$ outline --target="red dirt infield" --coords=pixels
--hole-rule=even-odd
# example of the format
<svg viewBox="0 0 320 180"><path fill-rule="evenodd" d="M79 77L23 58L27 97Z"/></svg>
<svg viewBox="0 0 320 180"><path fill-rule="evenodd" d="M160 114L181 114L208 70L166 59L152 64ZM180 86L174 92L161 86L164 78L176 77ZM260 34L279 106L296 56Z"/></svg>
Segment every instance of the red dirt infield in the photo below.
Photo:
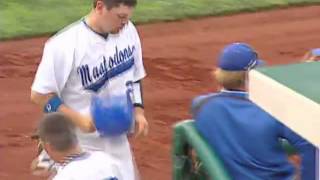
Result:
<svg viewBox="0 0 320 180"><path fill-rule="evenodd" d="M255 13L248 13L223 17L211 17L194 20L186 20L175 22L150 24L137 26L142 38L145 65L148 75L144 82L144 93L147 118L150 124L150 133L148 137L132 141L135 155L143 180L164 180L171 179L171 147L172 125L179 120L190 118L189 111L189 105L192 98L198 94L214 91L216 87L210 76L210 70L214 67L219 50L228 43L238 41L249 42L259 53L261 58L267 61L269 65L297 62L309 48L320 47L320 6L305 7L277 10ZM48 37L35 38L0 42L0 92L1 96L0 131L0 180L15 180L42 179L30 175L29 165L36 152L36 147L29 137L36 125L37 121L41 114L40 110L29 101L30 86L42 53L43 46Z"/></svg>

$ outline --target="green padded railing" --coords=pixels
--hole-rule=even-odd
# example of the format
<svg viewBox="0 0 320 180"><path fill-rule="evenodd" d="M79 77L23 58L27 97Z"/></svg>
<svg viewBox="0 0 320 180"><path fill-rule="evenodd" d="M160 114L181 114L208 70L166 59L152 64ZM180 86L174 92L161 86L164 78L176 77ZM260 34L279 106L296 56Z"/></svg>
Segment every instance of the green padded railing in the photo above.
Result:
<svg viewBox="0 0 320 180"><path fill-rule="evenodd" d="M173 180L205 180L209 179L216 180L229 180L231 179L224 168L222 163L216 154L209 146L205 140L200 136L194 126L194 122L191 120L186 120L175 125L174 130L174 137L173 144L174 142L173 153ZM197 156L201 163L199 170L200 174L194 173L194 168L192 165L192 155L191 150L194 150Z"/></svg>
<svg viewBox="0 0 320 180"><path fill-rule="evenodd" d="M193 120L185 120L175 125L174 129L173 150L173 180L227 180L231 179L218 156L216 153L207 143L195 129ZM280 140L280 142L285 151L290 155L297 153L295 149L285 140ZM194 150L201 165L198 170L194 170L194 159L192 159L192 150Z"/></svg>

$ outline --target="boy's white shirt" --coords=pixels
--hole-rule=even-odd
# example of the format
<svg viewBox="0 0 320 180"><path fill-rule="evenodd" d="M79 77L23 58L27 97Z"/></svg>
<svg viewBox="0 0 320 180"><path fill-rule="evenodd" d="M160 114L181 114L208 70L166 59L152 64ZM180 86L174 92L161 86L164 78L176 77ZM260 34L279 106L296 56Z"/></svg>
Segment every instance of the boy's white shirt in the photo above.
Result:
<svg viewBox="0 0 320 180"><path fill-rule="evenodd" d="M130 22L121 30L119 34L112 34L106 39L92 31L83 21L78 21L63 30L46 42L42 59L40 63L32 86L32 90L41 94L54 93L60 96L65 105L82 114L90 114L90 109L91 97L94 95L103 96L126 92L126 82L129 81L135 82L142 79L146 76L142 60L142 54L140 40L134 25ZM132 156L129 143L125 134L117 137L99 137L98 133L82 133L79 129L78 136L81 146L84 150L91 151L103 151L110 155L119 163L125 179L127 180L134 179L134 169L132 161ZM108 79L102 86L97 83ZM93 89L96 87L100 87L96 93ZM104 75L108 72L108 76Z"/></svg>
<svg viewBox="0 0 320 180"><path fill-rule="evenodd" d="M124 180L121 175L119 165L111 158L106 154L102 152L97 151L88 153L85 157L72 161L65 166L58 169L57 173L53 180Z"/></svg>

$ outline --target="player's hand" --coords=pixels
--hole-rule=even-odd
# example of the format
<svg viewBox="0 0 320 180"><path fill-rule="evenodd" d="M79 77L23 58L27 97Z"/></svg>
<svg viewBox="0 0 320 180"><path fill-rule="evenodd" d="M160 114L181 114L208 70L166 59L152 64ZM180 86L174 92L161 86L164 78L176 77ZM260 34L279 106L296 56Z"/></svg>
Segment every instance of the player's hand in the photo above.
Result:
<svg viewBox="0 0 320 180"><path fill-rule="evenodd" d="M61 105L59 108L59 112L61 112L65 115L69 117L72 121L82 132L86 133L90 133L95 132L96 129L91 115L84 115L70 108L65 105Z"/></svg>
<svg viewBox="0 0 320 180"><path fill-rule="evenodd" d="M294 155L290 155L288 158L289 162L295 167L295 175L294 180L301 180L301 157L299 155L295 154Z"/></svg>
<svg viewBox="0 0 320 180"><path fill-rule="evenodd" d="M32 175L48 178L50 176L51 176L52 173L53 172L48 169L43 167L39 167L38 165L39 161L38 158L35 158L32 162L30 168Z"/></svg>
<svg viewBox="0 0 320 180"><path fill-rule="evenodd" d="M143 109L141 108L136 107L135 110L135 116L136 130L135 137L139 137L143 135L143 136L147 136L149 128L148 122L145 117Z"/></svg>
<svg viewBox="0 0 320 180"><path fill-rule="evenodd" d="M94 126L93 118L89 115L82 115L80 118L79 123L80 121L82 125L80 129L84 132L87 133L92 133L96 131L95 124Z"/></svg>

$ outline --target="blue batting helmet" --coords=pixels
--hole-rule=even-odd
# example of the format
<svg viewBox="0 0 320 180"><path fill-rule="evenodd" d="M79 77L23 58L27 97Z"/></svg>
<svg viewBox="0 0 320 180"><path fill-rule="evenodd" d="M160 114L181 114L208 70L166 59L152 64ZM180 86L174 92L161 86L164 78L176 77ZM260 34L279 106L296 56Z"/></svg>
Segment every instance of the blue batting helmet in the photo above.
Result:
<svg viewBox="0 0 320 180"><path fill-rule="evenodd" d="M133 118L133 104L130 96L130 92L128 90L127 93L119 95L107 96L103 97L95 96L92 98L91 107L91 112L93 119L95 125L97 130L101 136L115 136L120 135L129 131L132 124Z"/></svg>
<svg viewBox="0 0 320 180"><path fill-rule="evenodd" d="M259 59L257 54L253 48L249 45L245 43L232 43L225 47L220 55L218 60L218 64L219 68L220 68L227 71L247 71L252 69L258 66L264 65L264 61Z"/></svg>

